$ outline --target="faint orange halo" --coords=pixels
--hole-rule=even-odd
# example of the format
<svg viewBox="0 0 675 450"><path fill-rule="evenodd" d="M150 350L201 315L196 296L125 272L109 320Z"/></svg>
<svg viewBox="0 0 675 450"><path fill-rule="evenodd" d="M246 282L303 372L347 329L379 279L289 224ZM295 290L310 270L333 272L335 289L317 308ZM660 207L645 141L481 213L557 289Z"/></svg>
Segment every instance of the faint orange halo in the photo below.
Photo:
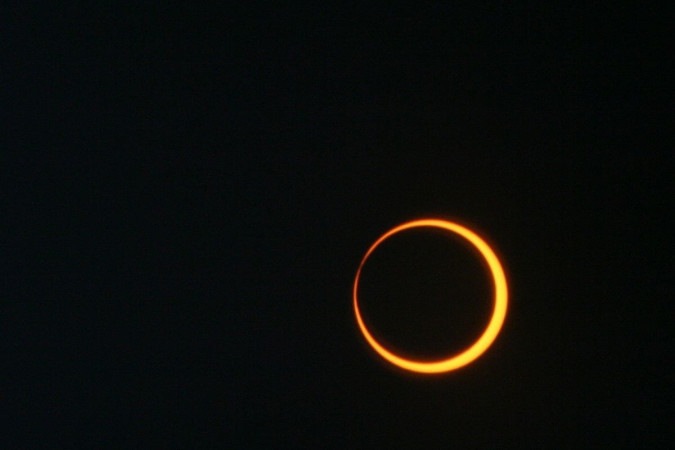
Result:
<svg viewBox="0 0 675 450"><path fill-rule="evenodd" d="M429 374L446 372L460 368L472 362L484 353L495 340L503 324L506 315L508 299L507 283L503 268L496 254L486 242L473 231L461 225L450 221L432 218L409 221L395 227L384 234L373 243L362 259L356 273L353 288L353 301L356 318L359 327L366 340L375 351L386 360L399 367L410 371ZM494 283L494 306L491 318L483 334L472 344L467 348L459 353L446 359L434 361L419 361L404 358L385 348L373 337L363 322L358 304L358 284L362 268L370 255L384 241L395 234L405 230L421 227L429 227L438 228L458 234L470 242L483 256L490 269Z"/></svg>

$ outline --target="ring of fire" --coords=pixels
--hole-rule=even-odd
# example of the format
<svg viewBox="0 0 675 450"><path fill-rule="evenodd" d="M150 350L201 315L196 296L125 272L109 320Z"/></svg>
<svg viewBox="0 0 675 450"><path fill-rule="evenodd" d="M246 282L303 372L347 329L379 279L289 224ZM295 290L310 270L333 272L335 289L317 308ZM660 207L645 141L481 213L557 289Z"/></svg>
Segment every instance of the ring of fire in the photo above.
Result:
<svg viewBox="0 0 675 450"><path fill-rule="evenodd" d="M406 222L391 229L375 241L364 255L357 270L353 286L353 304L357 322L360 329L367 342L382 358L399 367L410 371L429 374L446 372L460 368L472 362L484 353L496 338L504 322L507 310L508 296L506 277L501 263L495 253L487 243L473 231L459 224L445 220L435 219L422 219ZM377 247L390 237L402 231L422 227L439 228L459 235L470 242L481 254L489 266L494 284L494 305L491 318L486 328L480 337L466 349L446 359L434 361L420 361L403 358L380 344L371 334L362 319L358 304L358 286L362 268L369 257Z"/></svg>

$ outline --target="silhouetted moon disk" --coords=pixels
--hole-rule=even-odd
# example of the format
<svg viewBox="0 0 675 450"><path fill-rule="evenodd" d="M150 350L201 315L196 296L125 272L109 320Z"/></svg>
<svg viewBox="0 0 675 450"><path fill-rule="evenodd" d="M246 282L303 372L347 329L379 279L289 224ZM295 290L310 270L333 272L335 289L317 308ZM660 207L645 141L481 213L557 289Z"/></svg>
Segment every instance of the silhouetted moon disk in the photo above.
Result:
<svg viewBox="0 0 675 450"><path fill-rule="evenodd" d="M357 322L360 329L367 342L382 358L399 367L414 372L431 374L451 371L462 367L472 362L484 353L494 341L499 333L505 319L507 309L508 297L507 283L502 265L492 248L479 236L473 231L461 225L450 221L430 218L410 221L399 225L388 231L376 240L364 255L357 270L353 286L353 304ZM379 343L372 335L366 326L361 316L358 299L358 286L362 269L369 257L379 245L392 236L403 231L423 227L437 228L457 234L471 243L480 253L485 260L491 273L494 284L494 305L491 319L481 336L466 349L445 359L433 361L420 361L403 358Z"/></svg>

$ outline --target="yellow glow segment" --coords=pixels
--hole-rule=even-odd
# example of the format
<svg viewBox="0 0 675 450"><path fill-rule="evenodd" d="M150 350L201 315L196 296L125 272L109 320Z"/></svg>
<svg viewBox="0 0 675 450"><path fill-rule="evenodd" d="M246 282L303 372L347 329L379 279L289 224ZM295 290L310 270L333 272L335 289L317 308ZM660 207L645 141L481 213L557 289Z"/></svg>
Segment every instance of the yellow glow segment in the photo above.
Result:
<svg viewBox="0 0 675 450"><path fill-rule="evenodd" d="M496 338L504 322L507 309L508 295L506 278L501 264L495 253L486 242L473 231L463 226L446 220L434 219L421 219L404 223L390 230L376 240L368 250L361 261L355 277L353 288L353 302L357 323L366 340L377 353L386 360L399 367L410 371L429 374L446 372L460 368L472 362L485 352ZM490 321L482 335L468 348L449 358L436 361L419 361L403 358L382 346L371 334L363 322L358 304L358 284L362 269L368 258L379 245L391 236L402 231L422 227L429 227L438 228L458 234L470 242L479 251L486 261L491 272L494 283L494 308Z"/></svg>

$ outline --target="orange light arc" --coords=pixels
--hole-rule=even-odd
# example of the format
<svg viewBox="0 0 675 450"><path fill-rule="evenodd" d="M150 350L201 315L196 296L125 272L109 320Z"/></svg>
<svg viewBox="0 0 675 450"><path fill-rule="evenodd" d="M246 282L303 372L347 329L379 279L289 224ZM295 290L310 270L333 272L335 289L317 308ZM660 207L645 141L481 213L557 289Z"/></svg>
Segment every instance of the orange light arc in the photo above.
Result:
<svg viewBox="0 0 675 450"><path fill-rule="evenodd" d="M389 362L405 370L427 374L442 373L458 369L472 362L482 355L494 341L499 333L506 317L508 298L508 291L506 277L501 262L490 246L478 234L462 225L446 220L432 218L409 221L392 228L375 241L364 255L357 270L353 286L353 305L358 326L369 345L383 358ZM386 348L375 339L366 326L362 318L358 303L358 287L362 268L369 257L379 245L392 236L402 231L422 227L439 228L459 235L471 243L480 253L486 262L491 273L494 284L494 304L491 318L482 335L470 346L457 354L444 359L433 361L421 361L404 358Z"/></svg>

